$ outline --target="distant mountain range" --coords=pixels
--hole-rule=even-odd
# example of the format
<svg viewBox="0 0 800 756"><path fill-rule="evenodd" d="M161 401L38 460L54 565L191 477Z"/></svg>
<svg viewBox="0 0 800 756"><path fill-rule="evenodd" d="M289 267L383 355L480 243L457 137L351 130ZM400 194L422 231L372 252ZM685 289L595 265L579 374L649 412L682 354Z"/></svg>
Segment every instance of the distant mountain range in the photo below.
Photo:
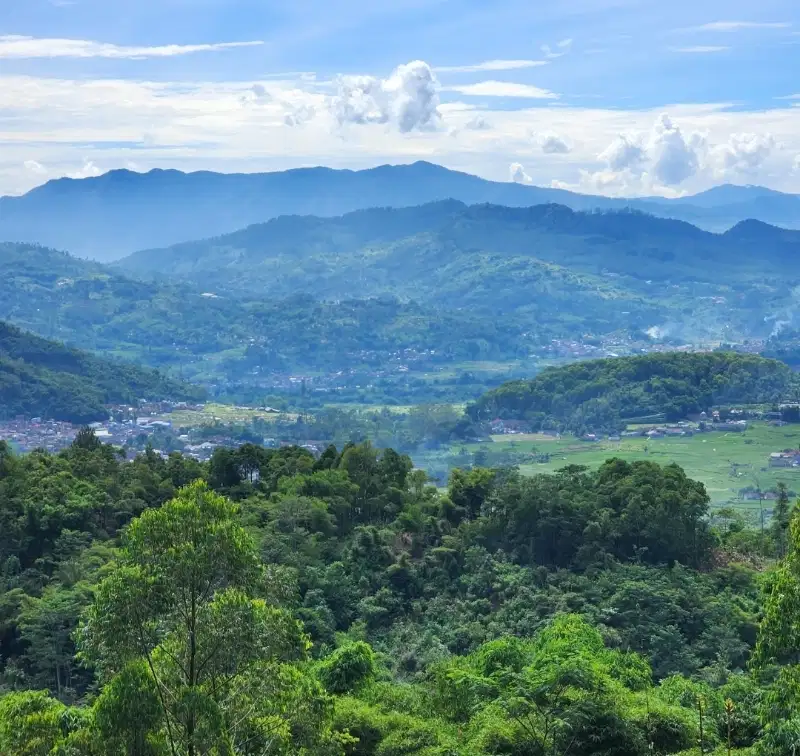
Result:
<svg viewBox="0 0 800 756"><path fill-rule="evenodd" d="M743 220L754 219L789 228L800 228L800 196L784 194L759 187L722 186L694 196L675 200L652 198L625 200L578 194L563 190L489 181L422 161L410 165L384 166L361 171L308 168L257 174L182 173L174 170L154 170L144 175L120 169L95 178L53 180L19 197L0 197L0 240L38 243L102 261L112 261L141 249L161 247L191 240L221 235L284 215L309 215L331 217L370 207L409 207L450 199L469 204L488 203L518 208L555 202L575 210L632 208L662 217L687 221L708 230L723 231Z"/></svg>
<svg viewBox="0 0 800 756"><path fill-rule="evenodd" d="M107 360L28 333L0 320L0 418L5 419L19 415L34 416L76 423L87 423L108 418L107 403L133 403L143 398L156 399L198 399L204 395L201 389L167 379L156 372L124 363Z"/></svg>
<svg viewBox="0 0 800 756"><path fill-rule="evenodd" d="M545 353L555 339L607 345L654 341L672 345L763 338L800 325L800 233L753 220L742 221L723 233L708 232L683 221L655 217L636 210L576 211L558 204L512 207L445 200L420 206L360 210L339 217L285 216L226 235L135 253L112 265L85 260L43 246L0 242L0 319L79 347L158 367L213 386L234 381L258 385L268 375L313 371L367 371L377 376L409 362L430 367L484 360L507 362Z"/></svg>

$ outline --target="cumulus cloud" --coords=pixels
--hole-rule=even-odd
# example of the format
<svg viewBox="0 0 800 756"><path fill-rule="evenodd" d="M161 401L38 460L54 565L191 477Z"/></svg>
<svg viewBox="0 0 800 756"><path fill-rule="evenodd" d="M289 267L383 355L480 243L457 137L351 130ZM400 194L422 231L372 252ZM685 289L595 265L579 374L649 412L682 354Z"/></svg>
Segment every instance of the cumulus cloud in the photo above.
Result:
<svg viewBox="0 0 800 756"><path fill-rule="evenodd" d="M544 154L570 154L571 148L567 142L557 135L553 133L542 133L533 135L538 146Z"/></svg>
<svg viewBox="0 0 800 756"><path fill-rule="evenodd" d="M103 172L92 160L86 160L81 169L73 173L68 174L70 178L81 179L100 176Z"/></svg>
<svg viewBox="0 0 800 756"><path fill-rule="evenodd" d="M674 186L680 184L697 172L700 165L700 151L703 146L703 137L696 133L686 136L667 114L661 114L656 120L649 134L619 134L598 157L606 166L605 180L613 180L613 173L628 172L636 176L648 173L664 186Z"/></svg>
<svg viewBox="0 0 800 756"><path fill-rule="evenodd" d="M626 134L619 134L597 158L605 163L611 171L620 171L639 168L645 163L646 159L645 151L637 136Z"/></svg>
<svg viewBox="0 0 800 756"><path fill-rule="evenodd" d="M203 52L212 52L234 48L258 46L263 45L264 41L233 42L187 45L170 45L145 47L133 46L124 46L87 40L34 38L30 36L6 35L0 37L0 59L65 58L99 58L122 59L140 59L170 57Z"/></svg>
<svg viewBox="0 0 800 756"><path fill-rule="evenodd" d="M509 170L511 181L520 184L532 184L533 180L530 175L527 174L523 165L517 162L510 164Z"/></svg>
<svg viewBox="0 0 800 756"><path fill-rule="evenodd" d="M663 114L656 120L646 147L646 153L651 160L653 173L662 184L669 186L680 184L697 172L700 162L698 151L703 147L704 141L700 134L692 134L687 138L667 114Z"/></svg>
<svg viewBox="0 0 800 756"><path fill-rule="evenodd" d="M369 76L341 76L337 82L338 92L332 102L332 111L340 124L391 124L404 134L414 130L435 130L440 124L438 82L430 66L422 61L414 61L397 67L388 79Z"/></svg>
<svg viewBox="0 0 800 756"><path fill-rule="evenodd" d="M470 73L492 71L500 71L524 69L547 65L547 61L541 60L504 60L492 60L470 65L436 67L434 70L438 73Z"/></svg>
<svg viewBox="0 0 800 756"><path fill-rule="evenodd" d="M48 172L47 168L36 160L24 160L24 166L26 170L37 175L46 175Z"/></svg>
<svg viewBox="0 0 800 756"><path fill-rule="evenodd" d="M726 143L717 145L710 150L710 161L716 176L723 179L731 174L753 174L758 171L776 147L776 141L771 134L756 135L752 133L732 134L730 138Z"/></svg>
<svg viewBox="0 0 800 756"><path fill-rule="evenodd" d="M560 96L545 89L525 84L503 81L489 80L472 84L448 87L447 91L453 91L464 95L490 97L503 97L533 99L556 99Z"/></svg>

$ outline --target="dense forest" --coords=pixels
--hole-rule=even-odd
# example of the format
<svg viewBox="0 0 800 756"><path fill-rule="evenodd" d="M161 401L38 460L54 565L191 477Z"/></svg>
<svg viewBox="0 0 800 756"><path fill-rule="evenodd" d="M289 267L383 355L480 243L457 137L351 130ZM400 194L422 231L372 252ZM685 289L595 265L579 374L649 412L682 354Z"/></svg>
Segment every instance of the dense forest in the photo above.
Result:
<svg viewBox="0 0 800 756"><path fill-rule="evenodd" d="M157 372L118 361L109 361L33 335L0 321L0 419L20 415L35 416L80 424L106 419L109 415L105 405L112 403L135 403L142 398L158 399L171 398L177 399L200 398L205 394L201 389L165 378Z"/></svg>
<svg viewBox="0 0 800 756"><path fill-rule="evenodd" d="M652 754L732 753L785 756L798 741L794 628L800 619L793 597L800 591L800 519L792 521L789 498L782 489L771 525L764 533L748 531L732 511L709 515L707 493L674 465L610 460L593 473L577 467L525 479L513 469L454 470L446 492L435 489L404 455L363 444L327 449L318 459L294 446L274 451L251 445L219 451L204 465L174 453L166 460L149 450L128 464L87 430L57 456L38 451L20 458L0 444L0 753L24 756L146 756L203 754L340 756L648 756ZM763 567L784 558L777 570Z"/></svg>
<svg viewBox="0 0 800 756"><path fill-rule="evenodd" d="M785 363L752 355L727 352L707 353L666 353L580 362L562 367L546 369L531 380L510 382L489 392L467 409L471 419L478 424L495 418L525 420L534 430L551 429L580 433L591 431L617 432L636 420L681 420L692 414L708 411L716 405L743 403L752 404L777 402L800 397L800 381Z"/></svg>

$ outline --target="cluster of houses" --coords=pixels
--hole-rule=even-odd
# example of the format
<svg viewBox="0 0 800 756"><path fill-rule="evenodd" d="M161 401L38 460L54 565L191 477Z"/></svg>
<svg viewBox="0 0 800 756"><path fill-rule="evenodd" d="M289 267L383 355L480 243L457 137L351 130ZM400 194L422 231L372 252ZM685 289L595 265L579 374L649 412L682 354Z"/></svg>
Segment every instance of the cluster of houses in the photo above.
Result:
<svg viewBox="0 0 800 756"><path fill-rule="evenodd" d="M45 449L51 452L56 452L70 445L77 434L77 428L71 424L34 418L29 419L19 417L12 420L0 421L0 439L8 441L19 450L24 452L36 449Z"/></svg>
<svg viewBox="0 0 800 756"><path fill-rule="evenodd" d="M769 464L770 468L800 468L800 449L793 450L789 449L783 451L770 453Z"/></svg>
<svg viewBox="0 0 800 756"><path fill-rule="evenodd" d="M528 434L532 432L531 426L527 423L523 421L513 420L507 420L496 418L489 422L489 428L492 435L505 435Z"/></svg>

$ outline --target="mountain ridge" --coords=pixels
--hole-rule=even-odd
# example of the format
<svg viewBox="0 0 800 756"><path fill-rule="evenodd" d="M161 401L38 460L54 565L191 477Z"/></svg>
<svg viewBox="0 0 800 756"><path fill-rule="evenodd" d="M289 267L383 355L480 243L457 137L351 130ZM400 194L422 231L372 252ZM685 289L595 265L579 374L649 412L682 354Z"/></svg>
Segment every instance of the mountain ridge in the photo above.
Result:
<svg viewBox="0 0 800 756"><path fill-rule="evenodd" d="M709 207L698 207L687 198L676 200L656 198L621 199L579 194L568 190L491 181L424 161L407 164L378 166L363 170L314 167L262 173L183 172L173 169L154 169L144 174L123 169L84 179L59 178L46 183L19 197L0 197L0 240L42 244L105 262L115 260L142 249L159 248L194 239L218 236L283 215L310 215L333 217L369 207L410 207L450 198L470 204L487 203L517 207L553 203L565 204L575 210L635 208L661 217L681 219L720 232L751 216L786 227L800 227L800 197L772 192L736 192L733 205L711 201Z"/></svg>

